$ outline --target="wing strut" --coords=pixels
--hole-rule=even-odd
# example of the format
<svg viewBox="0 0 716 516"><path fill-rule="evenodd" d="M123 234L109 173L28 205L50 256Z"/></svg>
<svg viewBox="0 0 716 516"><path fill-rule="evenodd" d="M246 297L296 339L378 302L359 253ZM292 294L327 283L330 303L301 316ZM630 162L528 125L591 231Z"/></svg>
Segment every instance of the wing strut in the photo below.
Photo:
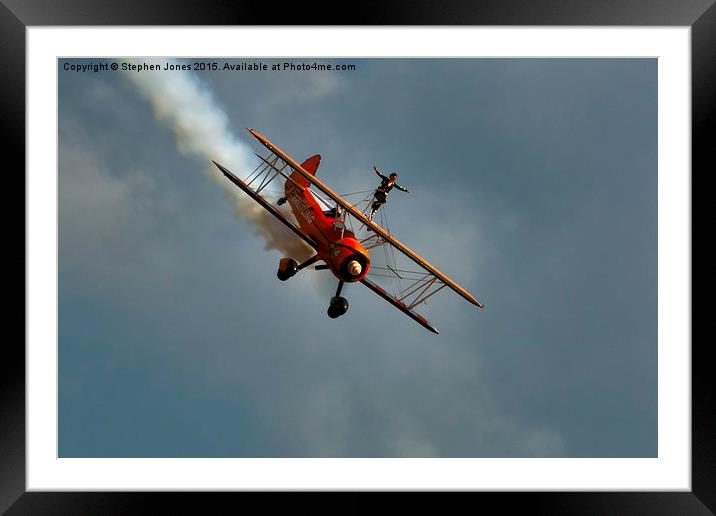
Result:
<svg viewBox="0 0 716 516"><path fill-rule="evenodd" d="M317 249L317 245L309 236L305 234L294 224L289 220L278 210L268 202L260 195L252 190L249 186L227 169L220 164L212 160L212 161L226 177L273 215L287 227L308 244L315 249Z"/></svg>
<svg viewBox="0 0 716 516"><path fill-rule="evenodd" d="M387 301L414 320L430 331L439 335L439 331L430 324L425 318L425 317L413 311L412 308L406 305L401 301L397 299L381 287L367 279L364 279L360 281L371 290Z"/></svg>

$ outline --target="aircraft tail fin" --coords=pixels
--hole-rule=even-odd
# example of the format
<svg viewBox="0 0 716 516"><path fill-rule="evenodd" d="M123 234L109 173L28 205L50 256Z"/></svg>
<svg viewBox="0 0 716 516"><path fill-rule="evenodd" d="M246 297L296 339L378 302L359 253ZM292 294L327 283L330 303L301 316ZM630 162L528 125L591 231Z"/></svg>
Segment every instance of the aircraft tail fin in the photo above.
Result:
<svg viewBox="0 0 716 516"><path fill-rule="evenodd" d="M321 156L317 154L306 159L301 165L302 168L311 175L315 175L320 163ZM309 187L311 183L301 174L295 171L289 177L296 183L304 187Z"/></svg>

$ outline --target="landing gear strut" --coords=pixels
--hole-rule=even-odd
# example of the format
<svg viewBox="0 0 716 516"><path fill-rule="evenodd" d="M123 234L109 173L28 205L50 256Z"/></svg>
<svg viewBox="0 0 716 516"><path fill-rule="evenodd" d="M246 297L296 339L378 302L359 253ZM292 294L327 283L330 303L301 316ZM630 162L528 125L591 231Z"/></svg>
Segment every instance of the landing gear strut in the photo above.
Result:
<svg viewBox="0 0 716 516"><path fill-rule="evenodd" d="M339 296L342 289L344 282L340 280L335 296L331 298L330 304L327 313L330 318L336 318L346 313L349 307L349 304L346 298Z"/></svg>
<svg viewBox="0 0 716 516"><path fill-rule="evenodd" d="M281 281L285 281L295 275L300 270L314 263L318 260L318 255L316 255L300 264L297 263L296 260L289 258L282 258L279 263L279 267L277 272L277 276Z"/></svg>

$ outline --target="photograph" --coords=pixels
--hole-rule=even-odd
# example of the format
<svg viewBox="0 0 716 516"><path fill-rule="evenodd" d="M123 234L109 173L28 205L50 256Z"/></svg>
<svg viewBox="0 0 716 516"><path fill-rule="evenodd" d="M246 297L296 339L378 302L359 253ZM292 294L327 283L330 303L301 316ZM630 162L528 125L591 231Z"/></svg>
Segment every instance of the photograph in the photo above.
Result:
<svg viewBox="0 0 716 516"><path fill-rule="evenodd" d="M658 269L659 63L657 57L333 58L126 57L57 58L57 458L658 458Z"/></svg>

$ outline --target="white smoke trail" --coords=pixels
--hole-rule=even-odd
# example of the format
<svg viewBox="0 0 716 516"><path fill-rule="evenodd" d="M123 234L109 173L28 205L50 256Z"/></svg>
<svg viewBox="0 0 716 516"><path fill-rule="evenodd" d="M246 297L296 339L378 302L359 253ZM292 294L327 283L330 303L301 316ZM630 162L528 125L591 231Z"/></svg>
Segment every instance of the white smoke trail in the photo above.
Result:
<svg viewBox="0 0 716 516"><path fill-rule="evenodd" d="M225 196L233 203L235 217L249 221L253 229L266 240L266 250L274 249L300 260L309 257L312 250L273 217L226 179L210 161L214 159L241 177L256 167L255 160L250 149L233 135L230 129L227 115L217 103L208 89L195 74L186 72L146 72L127 72L127 77L152 104L156 117L174 131L178 150L182 153L194 155L206 161L206 172L224 187ZM144 60L148 64L163 65L167 60Z"/></svg>

